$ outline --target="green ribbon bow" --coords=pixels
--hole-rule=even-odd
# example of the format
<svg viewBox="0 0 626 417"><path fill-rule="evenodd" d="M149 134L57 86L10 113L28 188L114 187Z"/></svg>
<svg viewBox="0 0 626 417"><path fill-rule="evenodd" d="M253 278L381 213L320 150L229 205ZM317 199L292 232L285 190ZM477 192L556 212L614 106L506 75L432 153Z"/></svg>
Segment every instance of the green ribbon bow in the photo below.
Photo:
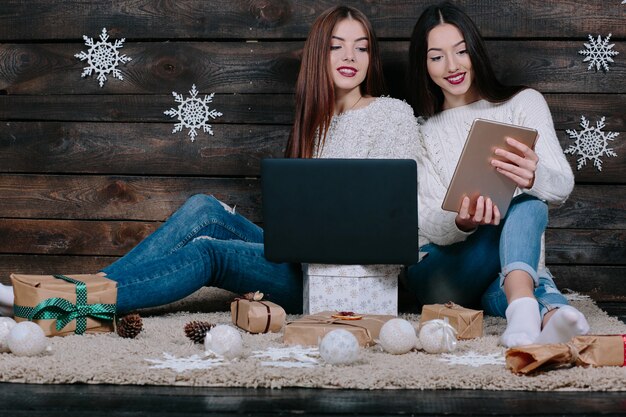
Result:
<svg viewBox="0 0 626 417"><path fill-rule="evenodd" d="M56 297L44 300L34 307L14 306L14 312L15 316L26 318L31 321L37 319L56 319L56 330L59 331L64 328L67 324L76 319L76 334L83 334L86 330L86 317L91 317L106 320L113 320L115 315L116 308L116 304L87 304L87 287L84 282L62 275L54 275L55 278L64 280L76 284L76 305L65 299Z"/></svg>

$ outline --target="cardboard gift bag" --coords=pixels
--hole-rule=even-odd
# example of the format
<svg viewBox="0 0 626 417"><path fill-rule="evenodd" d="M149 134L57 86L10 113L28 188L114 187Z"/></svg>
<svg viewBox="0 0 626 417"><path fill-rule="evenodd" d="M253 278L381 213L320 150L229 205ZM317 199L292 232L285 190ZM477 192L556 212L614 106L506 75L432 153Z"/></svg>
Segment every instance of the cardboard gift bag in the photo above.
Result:
<svg viewBox="0 0 626 417"><path fill-rule="evenodd" d="M256 333L279 332L285 323L286 313L282 307L269 301L244 298L237 298L231 304L231 316L233 323L238 327L252 333Z"/></svg>
<svg viewBox="0 0 626 417"><path fill-rule="evenodd" d="M448 318L449 324L453 326L457 332L457 339L467 339L483 337L483 311L469 309L450 302L445 304L439 304L423 305L420 323L422 324L430 320Z"/></svg>
<svg viewBox="0 0 626 417"><path fill-rule="evenodd" d="M526 374L538 371L575 366L626 366L626 335L587 335L574 337L568 343L536 345L529 345L508 349L505 354L507 368L515 373Z"/></svg>
<svg viewBox="0 0 626 417"><path fill-rule="evenodd" d="M14 290L14 315L17 322L29 320L39 325L47 336L103 332L113 331L117 296L117 283L100 275L93 274L75 275L34 275L12 274L11 279Z"/></svg>
<svg viewBox="0 0 626 417"><path fill-rule="evenodd" d="M392 315L364 315L340 313L335 311L327 311L316 314L305 316L297 320L289 322L285 326L283 342L289 345L300 345L317 346L322 337L333 330L343 329L352 333L357 339L360 346L371 346L375 344L382 327L387 321L396 317Z"/></svg>

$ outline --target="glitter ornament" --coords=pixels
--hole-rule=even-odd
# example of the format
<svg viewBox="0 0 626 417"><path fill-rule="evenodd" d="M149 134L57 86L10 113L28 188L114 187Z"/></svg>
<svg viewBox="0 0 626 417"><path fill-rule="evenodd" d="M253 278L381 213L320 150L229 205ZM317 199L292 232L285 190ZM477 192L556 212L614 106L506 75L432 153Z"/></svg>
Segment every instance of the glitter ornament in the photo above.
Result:
<svg viewBox="0 0 626 417"><path fill-rule="evenodd" d="M358 341L354 335L346 330L340 329L336 329L326 334L320 342L319 347L320 356L328 363L335 365L340 364L349 364L354 362L359 358L360 348Z"/></svg>
<svg viewBox="0 0 626 417"><path fill-rule="evenodd" d="M443 320L437 319L427 321L421 325L419 333L419 339L423 350L429 353L448 353L455 350L457 344L456 331L448 322L447 318Z"/></svg>
<svg viewBox="0 0 626 417"><path fill-rule="evenodd" d="M387 321L381 328L379 335L379 343L386 352L393 354L403 354L408 352L416 346L417 338L415 329L411 323L406 320L397 318Z"/></svg>
<svg viewBox="0 0 626 417"><path fill-rule="evenodd" d="M241 356L243 351L243 341L239 332L233 327L226 325L219 325L212 328L206 335L204 344L206 350L229 359L233 359Z"/></svg>
<svg viewBox="0 0 626 417"><path fill-rule="evenodd" d="M12 318L6 317L0 317L0 353L9 352L10 350L7 343L7 339L11 329L17 324Z"/></svg>
<svg viewBox="0 0 626 417"><path fill-rule="evenodd" d="M47 349L47 340L43 330L36 324L28 321L24 321L16 324L10 331L7 340L7 344L11 352L18 356L35 356L40 354Z"/></svg>

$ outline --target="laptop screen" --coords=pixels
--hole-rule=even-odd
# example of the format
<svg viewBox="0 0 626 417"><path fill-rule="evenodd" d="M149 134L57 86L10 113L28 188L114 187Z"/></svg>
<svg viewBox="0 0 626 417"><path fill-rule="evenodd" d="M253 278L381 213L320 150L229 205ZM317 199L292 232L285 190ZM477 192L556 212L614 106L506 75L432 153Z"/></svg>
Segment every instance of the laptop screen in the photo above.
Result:
<svg viewBox="0 0 626 417"><path fill-rule="evenodd" d="M417 170L415 161L401 159L264 159L261 165L265 255L268 260L275 262L319 263L330 264L411 264L417 262L418 252L417 219Z"/></svg>

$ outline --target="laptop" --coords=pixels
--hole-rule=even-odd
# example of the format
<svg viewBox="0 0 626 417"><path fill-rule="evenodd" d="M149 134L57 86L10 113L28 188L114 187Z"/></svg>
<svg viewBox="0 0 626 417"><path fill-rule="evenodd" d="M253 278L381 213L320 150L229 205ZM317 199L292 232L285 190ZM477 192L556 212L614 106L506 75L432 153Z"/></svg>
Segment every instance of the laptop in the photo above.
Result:
<svg viewBox="0 0 626 417"><path fill-rule="evenodd" d="M402 159L263 159L261 165L262 211L264 224L265 257L270 261L281 262L336 264L414 264L418 259L417 190L417 169L415 161Z"/></svg>

